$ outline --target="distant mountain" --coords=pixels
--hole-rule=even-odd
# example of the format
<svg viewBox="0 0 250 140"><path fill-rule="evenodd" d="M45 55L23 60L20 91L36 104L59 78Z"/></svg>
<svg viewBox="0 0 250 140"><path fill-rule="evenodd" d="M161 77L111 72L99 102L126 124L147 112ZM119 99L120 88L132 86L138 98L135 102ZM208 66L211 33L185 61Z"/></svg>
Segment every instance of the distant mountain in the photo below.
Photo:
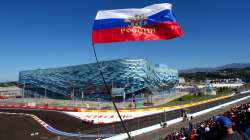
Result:
<svg viewBox="0 0 250 140"><path fill-rule="evenodd" d="M183 73L189 73L204 72L213 72L225 69L241 68L245 68L250 67L250 63L231 63L233 64L229 64L213 68L194 68L181 70L178 72Z"/></svg>

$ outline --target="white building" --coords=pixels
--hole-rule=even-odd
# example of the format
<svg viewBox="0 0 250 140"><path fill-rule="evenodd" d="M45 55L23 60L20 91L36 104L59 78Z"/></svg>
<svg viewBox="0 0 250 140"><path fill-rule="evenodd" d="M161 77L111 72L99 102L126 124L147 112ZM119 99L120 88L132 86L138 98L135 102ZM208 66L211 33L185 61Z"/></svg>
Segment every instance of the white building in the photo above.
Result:
<svg viewBox="0 0 250 140"><path fill-rule="evenodd" d="M18 87L12 86L10 87L0 87L0 96L5 97L12 97L21 96L22 94L22 89Z"/></svg>

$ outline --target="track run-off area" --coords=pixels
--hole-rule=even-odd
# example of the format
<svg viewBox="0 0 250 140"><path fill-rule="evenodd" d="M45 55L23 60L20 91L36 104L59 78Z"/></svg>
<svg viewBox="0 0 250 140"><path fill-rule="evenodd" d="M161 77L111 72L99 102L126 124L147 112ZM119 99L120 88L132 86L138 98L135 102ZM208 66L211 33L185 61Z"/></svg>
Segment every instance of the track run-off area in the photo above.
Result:
<svg viewBox="0 0 250 140"><path fill-rule="evenodd" d="M39 109L24 109L4 108L0 108L0 112L5 113L22 113L34 119L46 129L49 131L58 135L74 137L84 137L92 139L95 137L95 139L98 131L101 137L108 137L119 134L124 133L121 124L117 122L106 124L98 124L87 122L84 120L78 118L61 111L54 111ZM207 109L232 101L245 97L249 98L250 92L243 92L243 93L231 96L225 96L205 101L189 104L178 106L169 107L153 108L141 109L125 110L121 110L121 113L125 113L129 112L131 113L153 111L155 112L152 114L146 114L146 116L142 116L136 117L132 119L125 120L125 124L126 124L129 131L139 130L143 128L146 128L153 125L158 124L163 121L167 121L175 119L181 117L182 108L187 108L191 114L196 113L201 111ZM99 112L115 113L114 111L106 110L99 111L93 110L88 110L93 113L96 113L94 112L101 113ZM87 110L81 110L77 113L89 112Z"/></svg>

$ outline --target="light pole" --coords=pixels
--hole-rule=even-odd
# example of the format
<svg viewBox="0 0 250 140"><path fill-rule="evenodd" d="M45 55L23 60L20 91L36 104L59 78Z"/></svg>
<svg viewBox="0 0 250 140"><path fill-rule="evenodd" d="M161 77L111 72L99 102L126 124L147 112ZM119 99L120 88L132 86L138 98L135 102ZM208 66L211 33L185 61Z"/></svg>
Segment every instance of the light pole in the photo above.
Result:
<svg viewBox="0 0 250 140"><path fill-rule="evenodd" d="M71 86L72 89L71 94L71 99L73 102L74 107L75 105L74 96L75 88L74 81Z"/></svg>
<svg viewBox="0 0 250 140"><path fill-rule="evenodd" d="M74 87L73 85L72 94L72 99L74 102Z"/></svg>
<svg viewBox="0 0 250 140"><path fill-rule="evenodd" d="M127 89L128 85L128 83L126 83L124 88L123 99L124 104L126 101L126 95L128 91L128 87Z"/></svg>
<svg viewBox="0 0 250 140"><path fill-rule="evenodd" d="M125 104L126 98L126 92L124 90L123 95L123 101Z"/></svg>
<svg viewBox="0 0 250 140"><path fill-rule="evenodd" d="M166 123L166 112L164 107L164 119Z"/></svg>
<svg viewBox="0 0 250 140"><path fill-rule="evenodd" d="M81 97L83 101L84 95L84 91L82 90Z"/></svg>
<svg viewBox="0 0 250 140"><path fill-rule="evenodd" d="M47 95L46 91L46 87L44 87L45 91L45 97L44 95L45 100L47 97L46 93Z"/></svg>
<svg viewBox="0 0 250 140"><path fill-rule="evenodd" d="M24 99L25 93L25 81L23 84L22 95Z"/></svg>
<svg viewBox="0 0 250 140"><path fill-rule="evenodd" d="M98 117L97 130L97 139L99 140L100 138L100 133L99 122L99 118L100 114L99 113L101 109L100 98L98 98Z"/></svg>
<svg viewBox="0 0 250 140"><path fill-rule="evenodd" d="M47 97L47 90L46 86L42 86L40 87L44 89L44 97L42 98L46 99ZM41 96L42 96L42 95L41 94Z"/></svg>

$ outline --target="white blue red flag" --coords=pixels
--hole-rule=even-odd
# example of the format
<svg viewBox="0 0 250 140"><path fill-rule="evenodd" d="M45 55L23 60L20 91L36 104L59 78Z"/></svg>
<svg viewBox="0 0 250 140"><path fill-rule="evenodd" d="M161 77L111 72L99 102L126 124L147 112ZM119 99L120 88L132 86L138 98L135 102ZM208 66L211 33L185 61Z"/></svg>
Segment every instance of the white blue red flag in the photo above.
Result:
<svg viewBox="0 0 250 140"><path fill-rule="evenodd" d="M161 4L156 4L145 7L141 9L124 9L110 10L98 11L94 23L92 35L92 40L93 44L98 43L106 43L128 41L132 41L155 40L165 40L175 38L183 35L183 31L177 23L174 15L172 9L172 5L168 3L163 3Z"/></svg>

